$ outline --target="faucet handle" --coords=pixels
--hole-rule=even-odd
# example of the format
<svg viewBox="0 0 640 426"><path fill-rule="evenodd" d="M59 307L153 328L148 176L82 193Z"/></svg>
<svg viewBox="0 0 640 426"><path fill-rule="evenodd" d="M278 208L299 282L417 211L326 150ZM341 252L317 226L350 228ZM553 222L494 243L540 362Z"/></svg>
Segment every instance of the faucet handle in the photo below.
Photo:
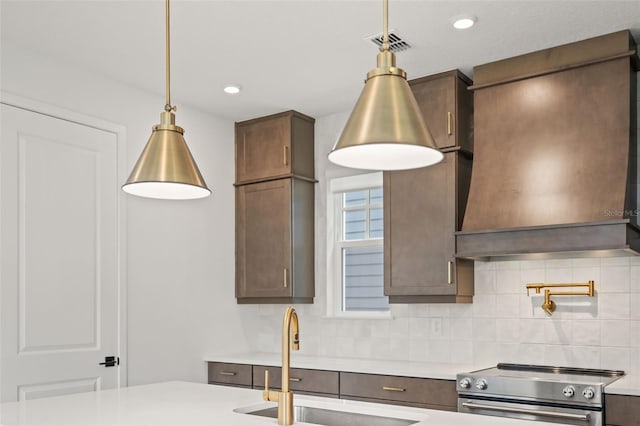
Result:
<svg viewBox="0 0 640 426"><path fill-rule="evenodd" d="M269 401L269 373L268 369L265 369L264 375L265 377L265 387L263 393L263 399L267 401Z"/></svg>

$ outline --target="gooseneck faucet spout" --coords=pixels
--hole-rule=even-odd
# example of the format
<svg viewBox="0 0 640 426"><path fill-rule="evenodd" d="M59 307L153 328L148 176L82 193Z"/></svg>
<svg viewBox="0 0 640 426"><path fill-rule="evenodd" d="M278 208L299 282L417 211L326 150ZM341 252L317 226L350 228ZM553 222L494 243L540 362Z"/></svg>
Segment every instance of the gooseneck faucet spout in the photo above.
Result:
<svg viewBox="0 0 640 426"><path fill-rule="evenodd" d="M269 401L278 402L278 425L290 425L294 424L293 394L290 390L289 384L290 380L290 349L299 350L299 326L297 313L293 307L289 306L285 312L283 320L282 333L282 363L281 392L269 390L269 379L268 370L265 370L265 388L263 392L263 399Z"/></svg>

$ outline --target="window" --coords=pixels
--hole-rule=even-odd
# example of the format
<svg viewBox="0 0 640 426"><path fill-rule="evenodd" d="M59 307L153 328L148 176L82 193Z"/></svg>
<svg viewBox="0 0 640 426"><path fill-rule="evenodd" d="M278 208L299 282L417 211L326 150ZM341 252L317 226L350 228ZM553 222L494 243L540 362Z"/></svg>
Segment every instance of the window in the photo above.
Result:
<svg viewBox="0 0 640 426"><path fill-rule="evenodd" d="M328 198L328 242L328 314L332 316L361 316L388 315L389 308L388 297L384 296L383 205L382 173L373 173L344 178L333 179L330 183Z"/></svg>

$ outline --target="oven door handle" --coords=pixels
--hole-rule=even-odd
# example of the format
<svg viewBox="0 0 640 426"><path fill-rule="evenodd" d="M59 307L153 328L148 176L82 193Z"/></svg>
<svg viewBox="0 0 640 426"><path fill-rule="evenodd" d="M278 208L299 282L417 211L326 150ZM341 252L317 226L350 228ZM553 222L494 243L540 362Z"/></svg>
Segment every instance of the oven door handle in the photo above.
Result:
<svg viewBox="0 0 640 426"><path fill-rule="evenodd" d="M532 410L516 408L497 406L464 402L462 406L469 409L490 410L510 413L527 414L564 419L578 420L587 422L590 418L589 414L578 414L562 413L540 410Z"/></svg>

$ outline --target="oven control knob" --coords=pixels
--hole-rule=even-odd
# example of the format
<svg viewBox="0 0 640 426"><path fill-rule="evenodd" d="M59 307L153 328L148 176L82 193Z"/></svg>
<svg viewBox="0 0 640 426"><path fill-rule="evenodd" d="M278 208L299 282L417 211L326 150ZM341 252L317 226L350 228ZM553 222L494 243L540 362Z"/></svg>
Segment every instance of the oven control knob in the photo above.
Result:
<svg viewBox="0 0 640 426"><path fill-rule="evenodd" d="M583 390L582 394L586 399L590 399L594 398L595 394L595 390L592 387L588 387Z"/></svg>
<svg viewBox="0 0 640 426"><path fill-rule="evenodd" d="M471 379L469 378L462 378L464 379L460 380L459 385L461 388L466 389L470 388L471 384Z"/></svg>
<svg viewBox="0 0 640 426"><path fill-rule="evenodd" d="M568 398L570 398L574 396L575 394L575 388L572 386L566 386L562 391L564 396Z"/></svg>
<svg viewBox="0 0 640 426"><path fill-rule="evenodd" d="M477 389L482 390L486 389L488 385L486 380L484 379L479 379L476 383L476 385L475 385Z"/></svg>

